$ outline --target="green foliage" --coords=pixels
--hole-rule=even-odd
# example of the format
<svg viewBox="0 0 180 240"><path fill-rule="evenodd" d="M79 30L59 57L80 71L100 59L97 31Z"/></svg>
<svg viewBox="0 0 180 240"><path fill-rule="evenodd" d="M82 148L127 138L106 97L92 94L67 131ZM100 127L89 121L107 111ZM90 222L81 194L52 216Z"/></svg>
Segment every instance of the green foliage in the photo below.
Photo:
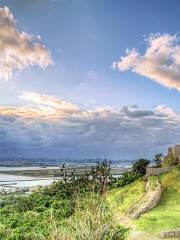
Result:
<svg viewBox="0 0 180 240"><path fill-rule="evenodd" d="M111 190L112 188L116 188L126 186L126 185L131 183L140 177L140 174L136 172L132 171L128 171L130 172L126 172L122 174L122 176L116 179L113 179L115 180L111 182L110 186Z"/></svg>
<svg viewBox="0 0 180 240"><path fill-rule="evenodd" d="M106 199L111 210L111 212L115 212L115 215L121 216L119 215L123 212L124 214L130 206L131 207L136 201L142 197L145 191L144 182L142 178L138 178L140 179L136 180L129 184L123 187L119 188L115 188L111 190L106 193Z"/></svg>
<svg viewBox="0 0 180 240"><path fill-rule="evenodd" d="M69 181L73 181L75 179L75 175L76 169L74 169L70 172L68 172L66 167L65 163L61 166L60 171L60 177L62 177L62 180L66 183Z"/></svg>
<svg viewBox="0 0 180 240"><path fill-rule="evenodd" d="M106 159L105 159L101 162L97 162L96 166L92 168L92 169L90 174L92 175L92 179L98 183L99 183L100 188L100 192L103 193L107 190L108 182L112 180L111 169L111 162L110 162Z"/></svg>
<svg viewBox="0 0 180 240"><path fill-rule="evenodd" d="M121 177L117 179L113 179L111 175L111 163L106 160L100 162L88 173L75 177L74 175L75 169L70 174L66 171L65 164L61 169L62 180L54 183L50 186L43 189L43 188L29 195L17 196L19 195L6 196L1 203L0 214L0 239L9 240L88 240L124 240L128 230L114 222L113 217L108 209L104 200L104 194L108 188L122 187L133 182L142 176L149 161L144 159L140 159L133 165L133 169L129 172L123 173Z"/></svg>
<svg viewBox="0 0 180 240"><path fill-rule="evenodd" d="M121 240L125 239L125 236L127 232L127 229L121 226L116 224L113 219L112 216L108 210L106 204L101 196L96 194L91 193L85 198L78 198L75 213L74 215L65 221L65 224L60 228L61 235L61 239L64 240L66 239L71 240L110 240L108 239L115 240Z"/></svg>
<svg viewBox="0 0 180 240"><path fill-rule="evenodd" d="M134 169L132 170L141 176L145 175L147 166L149 165L150 161L146 159L140 159L138 160L134 163L132 168Z"/></svg>
<svg viewBox="0 0 180 240"><path fill-rule="evenodd" d="M174 166L178 165L178 158L176 157L172 154L171 154L167 157L166 157L163 163L164 166Z"/></svg>
<svg viewBox="0 0 180 240"><path fill-rule="evenodd" d="M163 188L163 192L159 203L156 207L144 214L138 219L131 222L137 231L143 231L147 234L157 235L158 236L162 231L166 231L180 228L179 220L180 218L180 166L175 166L171 172L160 175L160 181ZM116 188L107 192L106 197L107 202L111 210L117 217L119 220L119 216L124 216L128 209L140 199L141 199L144 194L145 188L145 184L142 178L141 178L121 188ZM152 176L149 178L151 187L154 188L157 183L157 177ZM145 237L142 239L151 239Z"/></svg>
<svg viewBox="0 0 180 240"><path fill-rule="evenodd" d="M160 201L157 207L155 208L143 215L136 221L137 229L152 233L156 233L158 234L162 231L166 231L174 229L178 229L180 226L179 220L180 218L180 169L177 165L171 172L161 175L160 178L161 184L164 190Z"/></svg>
<svg viewBox="0 0 180 240"><path fill-rule="evenodd" d="M163 154L161 153L157 153L154 158L154 161L156 165L156 167L161 167L161 166L163 159Z"/></svg>
<svg viewBox="0 0 180 240"><path fill-rule="evenodd" d="M133 182L144 175L146 173L146 169L150 161L146 159L139 159L134 163L131 171L128 171L124 173L118 178L116 179L115 177L109 184L111 189L113 188L122 187Z"/></svg>
<svg viewBox="0 0 180 240"><path fill-rule="evenodd" d="M0 214L0 239L9 240L61 240L66 239L71 240L89 240L93 239L98 240L105 240L109 239L116 240L120 240L124 239L126 229L116 225L113 220L106 207L102 194L106 188L110 179L110 165L106 162L98 163L94 170L94 175L86 174L79 176L75 178L73 174L69 178L63 168L62 173L64 177L62 181L55 182L50 186L39 190L29 195L20 196L14 195L4 198L1 203Z"/></svg>

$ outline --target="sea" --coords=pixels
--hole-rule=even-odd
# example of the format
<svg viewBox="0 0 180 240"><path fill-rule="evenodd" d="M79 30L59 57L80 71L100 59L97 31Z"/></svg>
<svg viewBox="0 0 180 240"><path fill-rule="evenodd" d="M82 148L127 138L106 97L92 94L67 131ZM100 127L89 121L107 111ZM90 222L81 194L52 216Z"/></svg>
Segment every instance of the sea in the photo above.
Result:
<svg viewBox="0 0 180 240"><path fill-rule="evenodd" d="M15 189L27 188L31 188L41 186L46 186L51 184L55 181L57 181L57 178L55 177L48 178L46 177L20 176L12 173L16 171L27 170L33 170L54 169L58 169L64 162L69 168L70 166L77 167L83 167L95 165L97 161L100 161L100 159L44 159L23 159L25 158L17 159L13 159L9 158L7 159L0 159L0 192L7 191L12 190L10 191L15 191ZM119 168L127 168L132 165L133 161L127 160L111 160L112 166L114 169ZM6 174L7 172L8 170L8 174Z"/></svg>

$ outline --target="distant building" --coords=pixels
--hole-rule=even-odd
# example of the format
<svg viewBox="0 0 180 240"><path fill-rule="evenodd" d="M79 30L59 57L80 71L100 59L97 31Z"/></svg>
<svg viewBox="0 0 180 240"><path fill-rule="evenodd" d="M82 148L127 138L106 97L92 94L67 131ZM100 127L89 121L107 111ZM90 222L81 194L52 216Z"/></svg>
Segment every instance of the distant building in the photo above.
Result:
<svg viewBox="0 0 180 240"><path fill-rule="evenodd" d="M24 192L29 192L29 188L28 187L24 187L18 188L20 187L5 186L0 186L0 193L2 194L15 193L20 192L24 193L22 192L26 193Z"/></svg>
<svg viewBox="0 0 180 240"><path fill-rule="evenodd" d="M4 186L0 186L0 193L2 194L9 193L13 193L18 191L17 188L13 187Z"/></svg>

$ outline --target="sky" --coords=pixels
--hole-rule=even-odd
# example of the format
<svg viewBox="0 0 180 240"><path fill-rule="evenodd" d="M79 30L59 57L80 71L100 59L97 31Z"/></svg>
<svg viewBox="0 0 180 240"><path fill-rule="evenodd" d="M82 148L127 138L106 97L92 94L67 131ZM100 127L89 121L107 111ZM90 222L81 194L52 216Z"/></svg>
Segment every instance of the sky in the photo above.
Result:
<svg viewBox="0 0 180 240"><path fill-rule="evenodd" d="M134 1L130 0L36 0L0 0L0 157L66 157L89 158L102 157L106 151L111 159L136 159L141 157L152 158L155 153L160 152L166 153L168 146L180 143L180 39L179 30L180 2L176 0L153 0L149 1L139 0Z"/></svg>

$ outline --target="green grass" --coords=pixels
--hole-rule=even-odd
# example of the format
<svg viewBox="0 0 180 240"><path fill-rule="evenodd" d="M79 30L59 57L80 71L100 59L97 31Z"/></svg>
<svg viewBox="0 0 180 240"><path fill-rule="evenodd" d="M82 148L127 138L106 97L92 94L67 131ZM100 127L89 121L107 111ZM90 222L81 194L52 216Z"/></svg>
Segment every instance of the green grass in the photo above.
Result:
<svg viewBox="0 0 180 240"><path fill-rule="evenodd" d="M180 167L175 167L171 172L164 174L160 177L160 180L164 190L160 201L157 207L148 212L144 214L138 219L133 221L138 231L139 230L144 231L148 233L158 234L162 231L170 230L180 228ZM111 210L117 214L119 210L119 214L125 213L130 206L143 196L145 187L145 184L142 179L140 179L124 187L117 189L112 190L107 193L106 196L107 201ZM155 189L157 182L157 177L149 177L150 183L150 187Z"/></svg>
<svg viewBox="0 0 180 240"><path fill-rule="evenodd" d="M132 183L121 188L114 189L110 191L106 194L106 199L108 203L111 210L115 210L117 213L117 210L121 212L125 213L128 208L140 198L143 196L145 189L145 185L142 178Z"/></svg>
<svg viewBox="0 0 180 240"><path fill-rule="evenodd" d="M158 185L158 181L157 176L150 176L149 179L150 186L151 190L154 190Z"/></svg>
<svg viewBox="0 0 180 240"><path fill-rule="evenodd" d="M121 240L125 240L125 236L127 235L128 229L116 224L110 213L107 208L104 200L101 196L92 193L86 198L81 198L77 200L77 205L74 214L64 222L63 226L61 226L59 230L59 234L57 239L66 240L98 240L102 239L105 240L114 239ZM54 240L57 238L53 238Z"/></svg>
<svg viewBox="0 0 180 240"><path fill-rule="evenodd" d="M157 207L153 209L149 212L141 216L136 222L138 229L149 232L155 233L159 233L164 230L171 230L176 228L180 228L180 169L174 167L173 171L166 174L163 174L160 179L162 185L164 189L164 191L162 195L161 200Z"/></svg>

